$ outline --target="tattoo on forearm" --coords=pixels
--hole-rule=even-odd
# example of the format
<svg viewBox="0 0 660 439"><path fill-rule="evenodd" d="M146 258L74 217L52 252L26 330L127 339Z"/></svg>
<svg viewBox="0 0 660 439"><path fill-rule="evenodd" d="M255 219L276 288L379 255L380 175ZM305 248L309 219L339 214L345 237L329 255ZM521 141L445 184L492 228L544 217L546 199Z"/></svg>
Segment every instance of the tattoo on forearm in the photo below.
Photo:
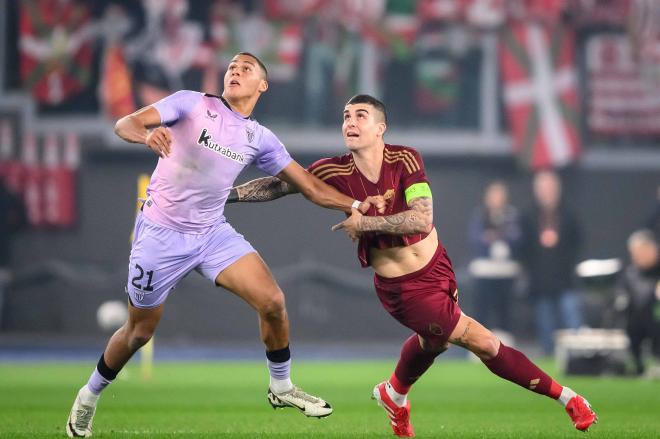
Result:
<svg viewBox="0 0 660 439"><path fill-rule="evenodd" d="M452 339L451 342L456 345L463 347L467 347L468 345L468 335L472 321L470 319L466 324L466 326L462 334L457 338Z"/></svg>
<svg viewBox="0 0 660 439"><path fill-rule="evenodd" d="M411 234L420 232L421 226L418 216L412 211L407 211L392 215L379 217L364 216L361 219L359 227L360 231L373 231L394 234Z"/></svg>
<svg viewBox="0 0 660 439"><path fill-rule="evenodd" d="M396 215L392 215L383 217L384 220L388 223L393 226L399 226L405 223L405 214L394 214Z"/></svg>
<svg viewBox="0 0 660 439"><path fill-rule="evenodd" d="M281 180L275 177L266 177L250 181L242 185L236 187L239 202L261 202L273 200L289 194L297 192L296 188Z"/></svg>
<svg viewBox="0 0 660 439"><path fill-rule="evenodd" d="M359 227L360 231L365 232L373 231L391 234L410 234L419 233L425 231L432 222L433 218L431 198L424 197L412 199L409 206L410 210L387 216L363 216L360 221Z"/></svg>

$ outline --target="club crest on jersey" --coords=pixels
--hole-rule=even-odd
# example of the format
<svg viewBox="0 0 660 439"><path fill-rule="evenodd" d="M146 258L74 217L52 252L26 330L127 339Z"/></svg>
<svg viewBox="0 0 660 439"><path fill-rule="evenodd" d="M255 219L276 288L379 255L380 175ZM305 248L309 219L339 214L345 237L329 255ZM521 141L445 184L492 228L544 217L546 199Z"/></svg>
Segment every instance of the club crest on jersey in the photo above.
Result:
<svg viewBox="0 0 660 439"><path fill-rule="evenodd" d="M211 113L208 109L206 110L207 114L206 117L210 119L215 121L216 117L217 119L218 114L215 114Z"/></svg>
<svg viewBox="0 0 660 439"><path fill-rule="evenodd" d="M216 153L241 164L245 164L245 159L243 154L237 153L233 151L228 147L222 146L212 140L212 136L208 132L208 131L205 127L201 132L199 137L197 141L197 144L206 148Z"/></svg>
<svg viewBox="0 0 660 439"><path fill-rule="evenodd" d="M444 331L443 332L442 326L437 323L434 322L429 324L429 328L428 329L430 333L434 335L439 336L443 335Z"/></svg>
<svg viewBox="0 0 660 439"><path fill-rule="evenodd" d="M394 189L389 189L384 193L383 198L386 200L388 200L394 197L395 193Z"/></svg>
<svg viewBox="0 0 660 439"><path fill-rule="evenodd" d="M253 129L249 128L246 127L246 133L247 139L249 143L253 143L252 142L254 138L255 132Z"/></svg>

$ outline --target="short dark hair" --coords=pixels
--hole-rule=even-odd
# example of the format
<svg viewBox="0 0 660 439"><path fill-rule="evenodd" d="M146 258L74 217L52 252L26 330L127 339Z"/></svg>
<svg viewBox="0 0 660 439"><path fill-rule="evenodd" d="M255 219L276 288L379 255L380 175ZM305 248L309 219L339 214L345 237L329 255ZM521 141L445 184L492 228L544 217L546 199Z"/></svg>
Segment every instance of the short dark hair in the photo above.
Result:
<svg viewBox="0 0 660 439"><path fill-rule="evenodd" d="M629 247L633 242L641 241L642 242L649 243L657 247L658 243L657 238L652 230L648 229L638 229L632 233L629 237L627 243Z"/></svg>
<svg viewBox="0 0 660 439"><path fill-rule="evenodd" d="M263 70L265 77L266 81L268 78L268 73L267 69L265 65L258 57L253 54L249 52L241 51L243 52L239 52L234 56L243 55L244 55L252 57L257 63L262 70Z"/></svg>
<svg viewBox="0 0 660 439"><path fill-rule="evenodd" d="M377 110L382 113L384 121L387 125L387 114L385 105L381 101L374 97L369 95L364 94L356 95L349 99L346 105L360 104L361 103L368 104L372 106Z"/></svg>

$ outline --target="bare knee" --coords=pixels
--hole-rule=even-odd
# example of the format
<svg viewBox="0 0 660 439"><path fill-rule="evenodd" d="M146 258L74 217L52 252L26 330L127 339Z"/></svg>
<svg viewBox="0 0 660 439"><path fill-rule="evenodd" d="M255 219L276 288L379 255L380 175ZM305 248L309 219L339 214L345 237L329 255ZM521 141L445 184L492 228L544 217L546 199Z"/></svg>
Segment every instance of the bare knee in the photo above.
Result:
<svg viewBox="0 0 660 439"><path fill-rule="evenodd" d="M138 325L130 328L126 328L127 334L127 343L131 351L135 352L143 346L150 341L154 334L155 328L147 327L143 325Z"/></svg>
<svg viewBox="0 0 660 439"><path fill-rule="evenodd" d="M500 345L500 341L492 332L488 331L486 332L488 333L474 340L469 343L469 350L482 360L489 360L497 356Z"/></svg>
<svg viewBox="0 0 660 439"><path fill-rule="evenodd" d="M488 360L493 358L497 355L500 345L500 340L489 330L475 320L467 316L462 315L457 326L451 336L450 342L463 347L469 350L482 360Z"/></svg>
<svg viewBox="0 0 660 439"><path fill-rule="evenodd" d="M258 308L259 315L265 320L271 322L282 322L286 317L286 311L284 295L280 290L278 292L271 294L261 302Z"/></svg>
<svg viewBox="0 0 660 439"><path fill-rule="evenodd" d="M419 340L421 348L425 351L428 352L440 354L444 352L448 349L449 344L448 342L442 343L435 343L430 340L428 340L423 337L418 335Z"/></svg>

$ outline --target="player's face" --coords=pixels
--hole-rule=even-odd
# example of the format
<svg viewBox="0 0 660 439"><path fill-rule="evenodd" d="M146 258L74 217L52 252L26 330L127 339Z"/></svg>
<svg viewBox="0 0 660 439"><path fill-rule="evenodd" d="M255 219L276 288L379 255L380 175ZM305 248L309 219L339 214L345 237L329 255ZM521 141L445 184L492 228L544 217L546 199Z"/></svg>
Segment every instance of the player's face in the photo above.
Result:
<svg viewBox="0 0 660 439"><path fill-rule="evenodd" d="M385 124L382 120L382 115L372 105L363 103L346 105L343 114L343 119L342 132L345 144L351 151L358 150L372 145L381 140L386 128Z"/></svg>
<svg viewBox="0 0 660 439"><path fill-rule="evenodd" d="M247 98L251 97L258 93L266 91L268 87L268 83L264 78L263 73L256 60L250 56L246 55L238 55L234 57L229 65L224 77L224 89L223 96L229 100Z"/></svg>

